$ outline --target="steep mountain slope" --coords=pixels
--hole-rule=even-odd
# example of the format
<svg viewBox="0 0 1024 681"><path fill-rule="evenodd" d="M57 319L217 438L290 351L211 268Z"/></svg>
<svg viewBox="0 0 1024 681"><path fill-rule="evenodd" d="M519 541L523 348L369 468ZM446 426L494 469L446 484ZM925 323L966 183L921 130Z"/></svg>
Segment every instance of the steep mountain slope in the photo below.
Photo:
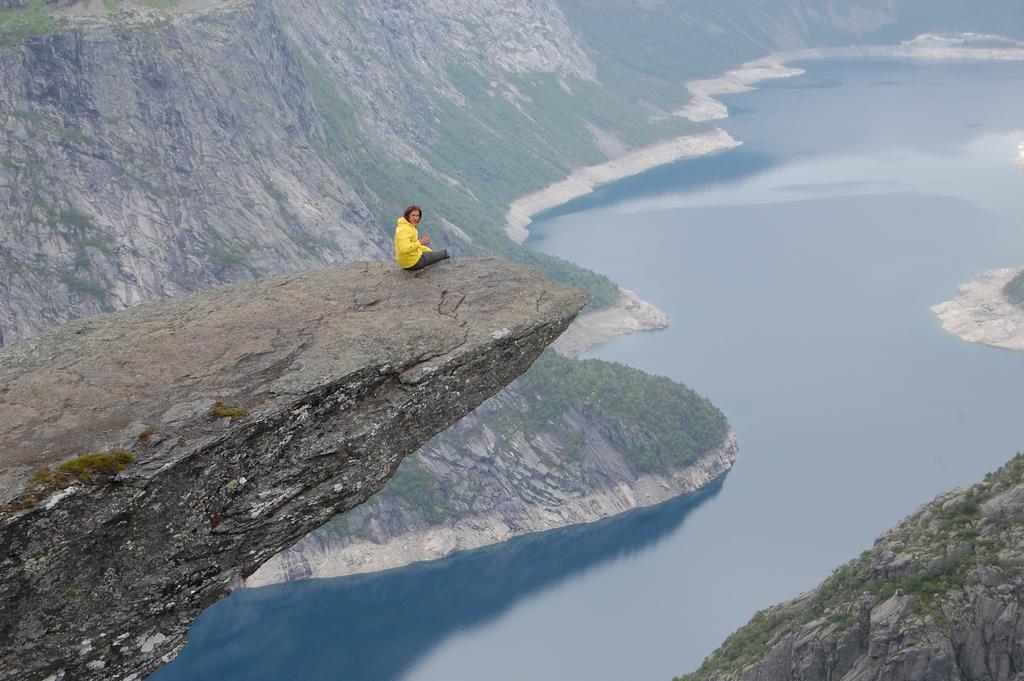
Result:
<svg viewBox="0 0 1024 681"><path fill-rule="evenodd" d="M274 13L263 2L236 6L166 24L100 25L86 30L60 32L32 39L15 48L0 49L0 183L5 188L0 217L4 228L0 237L0 344L25 337L61 320L256 275L388 254L388 240L382 231L368 228L372 214L347 179L318 156L314 146L324 136L314 105Z"/></svg>
<svg viewBox="0 0 1024 681"><path fill-rule="evenodd" d="M984 679L990 681L1018 680L1024 667L1024 612L1020 606L1024 578L1024 456L1018 455L984 482L940 496L878 539L873 548L839 569L817 588L790 602L763 611L734 634L693 673L682 677L678 681L717 680L765 681L838 679L857 681L872 679L900 681Z"/></svg>

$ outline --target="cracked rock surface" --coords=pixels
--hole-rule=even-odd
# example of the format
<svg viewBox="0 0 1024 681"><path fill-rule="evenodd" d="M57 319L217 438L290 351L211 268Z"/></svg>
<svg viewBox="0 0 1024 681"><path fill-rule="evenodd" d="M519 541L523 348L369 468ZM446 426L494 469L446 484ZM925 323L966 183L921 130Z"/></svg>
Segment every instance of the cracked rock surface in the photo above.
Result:
<svg viewBox="0 0 1024 681"><path fill-rule="evenodd" d="M24 509L9 504L0 518L0 659L0 679L138 679L170 659L183 646L190 622L268 559L335 515L363 502L383 485L404 457L521 374L586 304L583 293L548 282L536 273L497 259L446 261L413 275L387 263L362 263L232 285L65 325L0 352L0 502L17 501L37 468L87 453L130 450L136 459L120 473L78 481ZM236 420L216 417L215 404L248 412Z"/></svg>

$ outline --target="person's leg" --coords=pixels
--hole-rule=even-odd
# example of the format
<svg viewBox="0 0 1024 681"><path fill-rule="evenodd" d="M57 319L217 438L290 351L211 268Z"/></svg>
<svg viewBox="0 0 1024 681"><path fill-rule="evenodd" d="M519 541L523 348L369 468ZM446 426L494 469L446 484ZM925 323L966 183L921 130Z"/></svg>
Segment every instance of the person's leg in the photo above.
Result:
<svg viewBox="0 0 1024 681"><path fill-rule="evenodd" d="M432 264L440 261L449 257L447 250L443 250L439 251L434 251L423 253L418 261L412 266L405 269L414 271L422 269Z"/></svg>

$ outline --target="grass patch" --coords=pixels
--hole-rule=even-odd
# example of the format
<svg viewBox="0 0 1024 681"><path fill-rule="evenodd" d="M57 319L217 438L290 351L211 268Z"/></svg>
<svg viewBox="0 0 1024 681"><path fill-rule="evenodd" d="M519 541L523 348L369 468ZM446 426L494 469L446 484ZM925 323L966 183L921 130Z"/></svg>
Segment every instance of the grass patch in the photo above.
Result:
<svg viewBox="0 0 1024 681"><path fill-rule="evenodd" d="M216 419L229 418L232 422L236 422L249 415L249 410L239 407L226 406L223 402L217 401L213 407L210 414L211 418Z"/></svg>
<svg viewBox="0 0 1024 681"><path fill-rule="evenodd" d="M227 270L238 267L244 266L246 261L244 257L224 246L218 245L206 249L210 264L217 270L222 273Z"/></svg>
<svg viewBox="0 0 1024 681"><path fill-rule="evenodd" d="M268 181L263 184L264 191L279 204L287 204L288 202L286 195L271 182Z"/></svg>
<svg viewBox="0 0 1024 681"><path fill-rule="evenodd" d="M115 452L89 454L72 459L63 463L58 466L58 473L63 473L76 480L85 481L90 480L93 474L100 473L110 475L115 475L122 470L130 463L134 461L134 456L131 452L120 450ZM41 474L37 473L37 480Z"/></svg>
<svg viewBox="0 0 1024 681"><path fill-rule="evenodd" d="M437 525L449 520L454 520L457 516L436 476L413 456L405 459L396 473L379 494L384 499L391 498L399 500L405 506L420 513L425 521L430 525Z"/></svg>
<svg viewBox="0 0 1024 681"><path fill-rule="evenodd" d="M86 214L73 209L60 211L59 216L60 223L66 226L79 231L84 232L96 229L95 225L91 218Z"/></svg>
<svg viewBox="0 0 1024 681"><path fill-rule="evenodd" d="M55 469L48 466L43 467L37 470L28 488L16 499L3 506L0 511L8 514L35 507L40 501L53 492L67 488L74 482L92 482L96 476L105 479L112 478L134 461L136 457L130 451L117 450L111 452L93 453L73 458L58 465Z"/></svg>

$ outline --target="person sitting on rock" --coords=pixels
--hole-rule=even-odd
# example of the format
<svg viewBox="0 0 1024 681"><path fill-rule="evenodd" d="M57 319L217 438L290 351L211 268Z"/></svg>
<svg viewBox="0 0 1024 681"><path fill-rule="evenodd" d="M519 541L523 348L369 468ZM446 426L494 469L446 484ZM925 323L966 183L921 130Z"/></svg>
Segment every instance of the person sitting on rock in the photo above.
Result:
<svg viewBox="0 0 1024 681"><path fill-rule="evenodd" d="M431 241L429 235L424 233L423 238L419 239L417 226L422 217L422 211L417 205L410 205L404 212L403 216L397 219L396 231L394 240L396 261L405 270L419 270L449 257L446 249L436 252L428 247Z"/></svg>

